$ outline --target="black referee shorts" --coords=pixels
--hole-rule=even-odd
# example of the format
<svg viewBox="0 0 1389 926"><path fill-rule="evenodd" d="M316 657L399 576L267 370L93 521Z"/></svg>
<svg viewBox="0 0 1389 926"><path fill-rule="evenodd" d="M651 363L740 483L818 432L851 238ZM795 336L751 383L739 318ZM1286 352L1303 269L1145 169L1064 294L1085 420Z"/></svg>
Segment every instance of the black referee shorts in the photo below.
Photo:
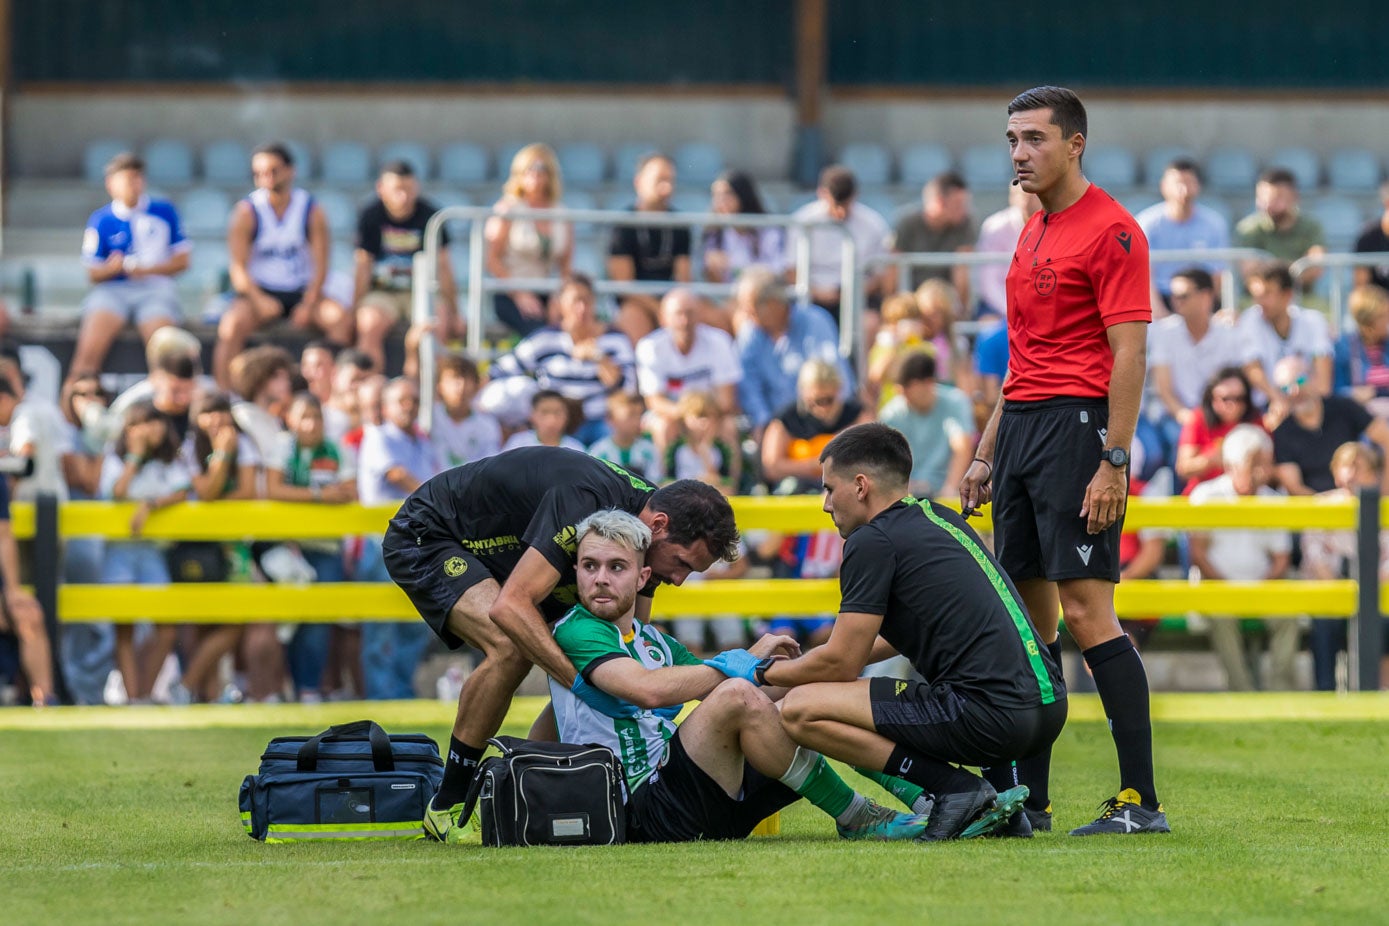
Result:
<svg viewBox="0 0 1389 926"><path fill-rule="evenodd" d="M1050 704L1015 708L1005 707L963 693L950 686L880 677L870 680L870 703L874 725L878 733L890 740L936 760L970 766L988 766L1038 754L1055 740L1063 728L1067 714L1067 700L1063 697Z"/></svg>
<svg viewBox="0 0 1389 926"><path fill-rule="evenodd" d="M1108 403L1101 399L1059 398L1035 402L1006 402L999 422L992 475L992 506L996 557L1014 583L1038 578L1054 581L1079 578L1097 578L1117 583L1120 575L1119 545L1123 519L1095 536L1086 531L1086 519L1079 516L1087 487L1099 468L1107 434Z"/></svg>
<svg viewBox="0 0 1389 926"><path fill-rule="evenodd" d="M687 753L678 733L671 741L663 764L632 793L627 805L629 841L639 843L742 839L748 836L761 821L799 799L799 795L781 782L763 775L745 763L741 794L737 798L729 796Z"/></svg>

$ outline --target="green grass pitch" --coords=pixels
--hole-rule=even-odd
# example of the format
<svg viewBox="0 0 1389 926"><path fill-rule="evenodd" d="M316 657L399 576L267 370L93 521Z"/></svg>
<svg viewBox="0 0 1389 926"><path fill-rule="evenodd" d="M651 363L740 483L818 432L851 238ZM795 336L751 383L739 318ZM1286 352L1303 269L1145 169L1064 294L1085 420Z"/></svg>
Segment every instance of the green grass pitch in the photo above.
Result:
<svg viewBox="0 0 1389 926"><path fill-rule="evenodd" d="M0 713L0 921L9 924L94 923L470 924L857 923L1383 922L1389 915L1389 781L1389 696L1163 696L1155 699L1159 785L1175 833L1156 837L1072 839L1057 831L1029 841L985 840L931 846L839 843L829 820L804 803L783 811L781 835L742 842L602 849L499 850L418 842L266 846L246 838L237 818L236 792L269 738L370 716L394 732L423 731L444 741L452 713L448 705L426 702L296 707L73 709ZM1094 698L1074 697L1071 720L1057 746L1052 788L1058 828L1079 825L1117 785L1111 744ZM504 731L522 736L540 702L518 700ZM849 773L849 781L871 793L876 789Z"/></svg>

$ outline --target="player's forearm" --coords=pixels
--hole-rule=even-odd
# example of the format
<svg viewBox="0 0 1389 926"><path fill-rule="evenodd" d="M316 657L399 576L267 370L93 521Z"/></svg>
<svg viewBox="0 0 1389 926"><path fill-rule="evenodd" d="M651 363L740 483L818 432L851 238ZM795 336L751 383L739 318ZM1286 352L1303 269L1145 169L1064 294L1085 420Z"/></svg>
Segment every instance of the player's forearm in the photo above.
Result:
<svg viewBox="0 0 1389 926"><path fill-rule="evenodd" d="M818 682L848 682L858 678L865 664L856 665L830 650L828 645L818 647L797 659L776 661L762 674L767 685L786 688Z"/></svg>
<svg viewBox="0 0 1389 926"><path fill-rule="evenodd" d="M974 456L991 464L993 460L998 429L1005 400L1000 386L999 394L993 409L981 435Z"/></svg>
<svg viewBox="0 0 1389 926"><path fill-rule="evenodd" d="M571 686L577 673L572 663L558 646L540 614L532 604L520 605L511 603L504 597L498 597L488 616L516 645L528 659L565 687Z"/></svg>
<svg viewBox="0 0 1389 926"><path fill-rule="evenodd" d="M648 710L682 704L691 700L702 699L727 678L719 670L705 666L676 666L644 672L638 684L628 686L616 685L609 690L599 681L598 687L603 688L613 695Z"/></svg>
<svg viewBox="0 0 1389 926"><path fill-rule="evenodd" d="M1109 393L1109 410L1106 446L1130 448L1136 427L1146 370L1146 362L1142 350L1122 350L1115 353Z"/></svg>

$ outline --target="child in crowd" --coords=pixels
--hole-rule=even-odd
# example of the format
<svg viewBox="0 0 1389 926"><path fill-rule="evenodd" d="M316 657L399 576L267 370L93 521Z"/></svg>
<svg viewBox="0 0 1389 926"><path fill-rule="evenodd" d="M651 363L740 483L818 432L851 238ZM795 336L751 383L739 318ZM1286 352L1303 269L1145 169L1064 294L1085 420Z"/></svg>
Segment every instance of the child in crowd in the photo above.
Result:
<svg viewBox="0 0 1389 926"><path fill-rule="evenodd" d="M1354 531L1307 530L1301 535L1303 578L1318 580L1339 580L1353 577L1357 554L1357 540ZM1321 495L1327 498L1353 498L1360 489L1378 487L1382 482L1384 463L1375 448L1359 442L1346 442L1339 446L1333 455L1330 466L1336 488ZM1314 688L1321 691L1338 690L1337 665L1339 656L1348 649L1347 622L1338 618L1314 618L1311 622L1309 641L1313 665ZM1380 581L1389 576L1389 530L1382 530L1380 536ZM1385 657L1381 668L1389 671L1389 656ZM1382 671L1382 687L1389 682L1389 676Z"/></svg>
<svg viewBox="0 0 1389 926"><path fill-rule="evenodd" d="M351 462L326 435L322 403L312 393L300 392L293 397L286 416L287 430L282 436L279 451L267 467L267 495L271 500L331 504L345 504L357 501L356 475ZM290 674L300 701L314 703L322 700L322 682L328 655L331 630L328 624L309 623L296 626L288 648ZM345 580L342 544L337 540L321 539L298 542L297 546L318 582L340 582Z"/></svg>
<svg viewBox="0 0 1389 926"><path fill-rule="evenodd" d="M540 446L561 447L587 453L583 444L569 434L573 415L570 402L557 391L543 389L536 392L531 400L530 429L513 434L506 442L502 449L509 450L521 447Z"/></svg>
<svg viewBox="0 0 1389 926"><path fill-rule="evenodd" d="M881 324L873 345L869 352L866 385L876 400L876 407L881 408L898 393L895 381L897 370L904 357L912 353L934 353L934 349L924 338L925 328L919 303L912 293L899 293L884 300L881 311Z"/></svg>
<svg viewBox="0 0 1389 926"><path fill-rule="evenodd" d="M624 391L610 395L606 403L609 434L590 445L589 452L592 456L620 465L631 472L654 484L662 481L662 467L660 454L651 438L643 434L643 416L645 412L645 402L639 394Z"/></svg>
<svg viewBox="0 0 1389 926"><path fill-rule="evenodd" d="M445 354L437 359L437 401L434 408L430 436L438 463L445 468L452 468L496 454L502 447L502 430L497 418L473 409L473 401L480 388L480 375L477 365L470 359L459 354Z"/></svg>
<svg viewBox="0 0 1389 926"><path fill-rule="evenodd" d="M665 469L670 479L696 479L714 486L726 495L734 494L741 478L741 457L720 436L724 425L723 414L712 392L690 391L682 395L676 405L682 424L681 432L666 449Z"/></svg>
<svg viewBox="0 0 1389 926"><path fill-rule="evenodd" d="M107 542L101 580L109 584L167 584L171 580L163 550L156 544L138 539L151 513L188 499L192 476L180 454L178 440L166 417L157 411L152 402L144 401L131 405L126 411L123 427L103 465L99 492L103 499L138 502L131 524L132 540ZM129 701L147 701L157 674L174 645L177 630L173 624L159 624L151 635L151 642L137 657L134 624L117 625L115 655Z"/></svg>
<svg viewBox="0 0 1389 926"><path fill-rule="evenodd" d="M190 430L182 452L189 469L193 494L202 502L256 498L260 458L253 443L240 429L233 418L231 399L224 393L215 391L200 393L190 408ZM220 692L215 670L224 656L235 651L246 636L252 637L250 650L258 654L267 649L271 660L278 658L279 645L273 624L248 625L232 624L203 628L180 681L171 688L171 700L183 704L195 700L215 700ZM222 544L206 541L176 543L170 555L172 577L176 581L227 581L227 553ZM242 557L249 556L249 550L242 549Z"/></svg>

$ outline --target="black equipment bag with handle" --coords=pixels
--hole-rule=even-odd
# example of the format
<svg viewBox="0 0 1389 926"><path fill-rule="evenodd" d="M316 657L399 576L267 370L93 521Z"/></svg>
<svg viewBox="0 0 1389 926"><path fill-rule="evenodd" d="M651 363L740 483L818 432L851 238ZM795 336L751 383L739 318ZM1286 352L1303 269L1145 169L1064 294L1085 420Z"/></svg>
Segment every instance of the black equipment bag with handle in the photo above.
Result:
<svg viewBox="0 0 1389 926"><path fill-rule="evenodd" d="M484 759L468 795L462 818L467 821L477 807L483 846L585 845L612 845L626 843L625 778L620 760L605 746L537 742L501 735L488 741L502 754Z"/></svg>
<svg viewBox="0 0 1389 926"><path fill-rule="evenodd" d="M425 808L442 781L444 764L434 739L422 734L388 734L374 721L364 720L332 727L314 736L290 736L273 738L262 755L259 773L245 777L239 795L241 818L248 835L270 844L323 839L381 840L420 839Z"/></svg>

